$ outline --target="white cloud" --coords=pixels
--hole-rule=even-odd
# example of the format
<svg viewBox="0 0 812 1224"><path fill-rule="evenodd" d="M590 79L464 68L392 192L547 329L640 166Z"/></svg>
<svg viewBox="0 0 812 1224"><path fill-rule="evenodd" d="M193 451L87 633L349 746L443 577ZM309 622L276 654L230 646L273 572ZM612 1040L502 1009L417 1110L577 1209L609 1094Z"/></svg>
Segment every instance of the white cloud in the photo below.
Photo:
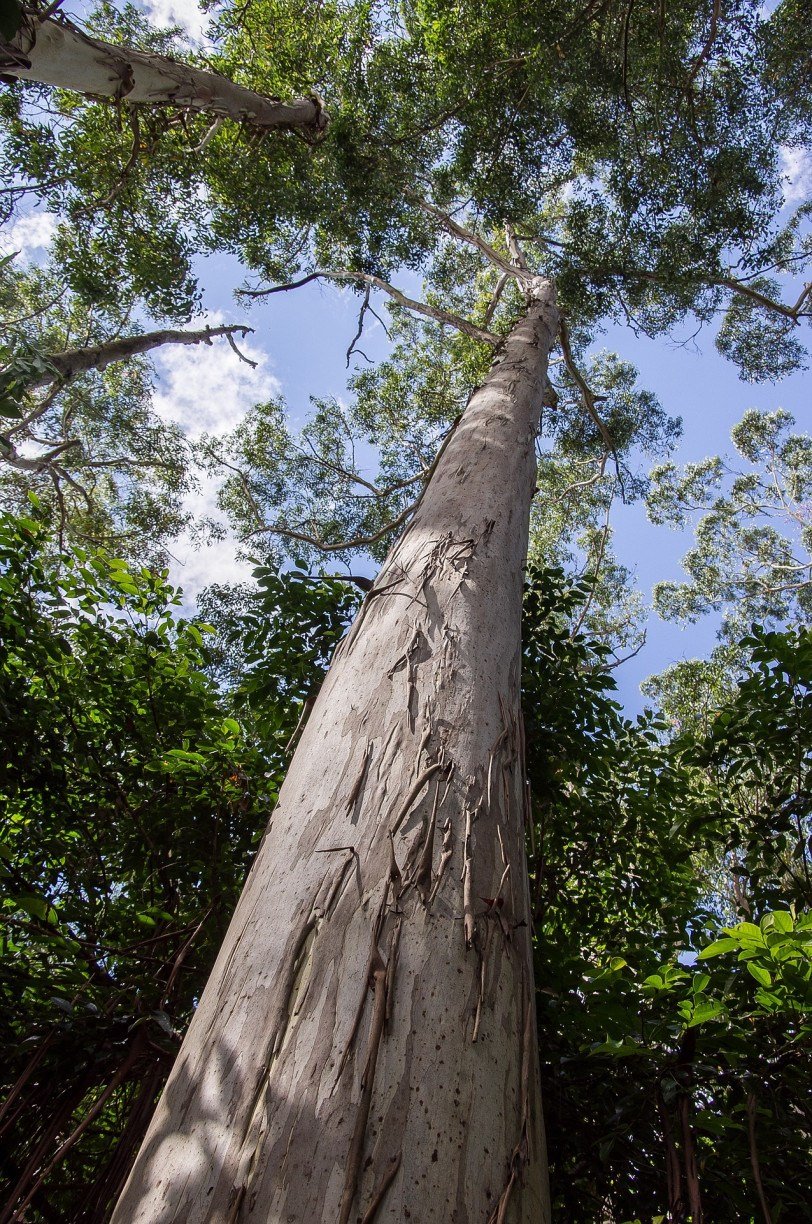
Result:
<svg viewBox="0 0 812 1224"><path fill-rule="evenodd" d="M18 251L25 260L31 259L33 253L47 249L57 228L58 219L54 214L46 212L32 212L19 218L0 235L0 247L7 253Z"/></svg>
<svg viewBox="0 0 812 1224"><path fill-rule="evenodd" d="M147 0L146 5L148 16L158 26L167 27L180 26L195 42L202 42L210 19L206 13L202 12L195 0Z"/></svg>
<svg viewBox="0 0 812 1224"><path fill-rule="evenodd" d="M165 419L179 424L191 439L199 438L203 433L221 434L234 428L253 405L279 393L282 384L267 368L267 358L252 337L237 341L241 352L259 365L256 370L240 361L225 339L216 339L209 345L167 347L157 351L155 362L159 380L152 407ZM191 605L202 588L212 583L238 582L250 578L252 565L237 558L238 543L229 531L225 539L199 545L185 534L170 547L175 559L170 568L172 582L183 587L186 605ZM201 475L200 487L185 500L185 506L198 520L205 517L227 525L215 499L220 479ZM226 320L220 312L210 312L194 326L219 326Z"/></svg>
<svg viewBox="0 0 812 1224"><path fill-rule="evenodd" d="M237 557L239 545L217 504L217 493L220 481L217 476L201 475L199 487L185 498L184 505L198 521L206 519L221 523L226 529L226 537L201 543L192 533L183 533L171 546L170 581L184 589L184 607L192 608L201 590L214 583L232 583L250 580L253 565Z"/></svg>
<svg viewBox="0 0 812 1224"><path fill-rule="evenodd" d="M801 146L780 146L781 167L784 183L783 191L785 204L798 203L808 198L812 193L812 154L805 148Z"/></svg>
<svg viewBox="0 0 812 1224"><path fill-rule="evenodd" d="M265 367L268 359L249 336L244 340L237 338L240 351L259 365L255 370L240 360L224 338L216 339L209 345L164 347L156 353L156 365L160 380L153 402L154 409L165 419L179 424L191 439L199 438L203 433L220 434L234 428L250 407L279 393L281 384ZM221 325L225 320L220 312L211 312L194 327Z"/></svg>

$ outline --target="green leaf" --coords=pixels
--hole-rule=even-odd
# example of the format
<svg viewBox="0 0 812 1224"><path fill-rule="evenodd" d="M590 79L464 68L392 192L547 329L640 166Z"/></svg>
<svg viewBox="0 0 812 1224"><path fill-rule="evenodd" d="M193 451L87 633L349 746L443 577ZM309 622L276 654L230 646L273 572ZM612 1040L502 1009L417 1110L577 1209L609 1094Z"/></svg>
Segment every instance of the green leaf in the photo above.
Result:
<svg viewBox="0 0 812 1224"><path fill-rule="evenodd" d="M740 942L755 944L759 946L765 946L765 942L761 929L753 923L743 922L732 928L727 928L730 934Z"/></svg>
<svg viewBox="0 0 812 1224"><path fill-rule="evenodd" d="M773 921L773 926L774 930L780 933L790 933L793 929L793 920L792 915L789 911L783 910L775 910L769 915Z"/></svg>
<svg viewBox="0 0 812 1224"><path fill-rule="evenodd" d="M54 907L47 902L41 897L31 894L15 897L16 905L32 916L46 922L50 925L58 926L59 922L58 915Z"/></svg>
<svg viewBox="0 0 812 1224"><path fill-rule="evenodd" d="M691 1028L714 1019L718 1017L724 1010L722 1004L713 1001L699 1003L693 1010L689 1021L686 1027Z"/></svg>
<svg viewBox="0 0 812 1224"><path fill-rule="evenodd" d="M739 945L737 940L729 937L724 937L711 943L699 952L697 959L701 961L715 957L736 949Z"/></svg>
<svg viewBox="0 0 812 1224"><path fill-rule="evenodd" d="M750 960L745 963L748 971L755 980L763 987L770 987L772 983L772 979L770 973L763 967Z"/></svg>

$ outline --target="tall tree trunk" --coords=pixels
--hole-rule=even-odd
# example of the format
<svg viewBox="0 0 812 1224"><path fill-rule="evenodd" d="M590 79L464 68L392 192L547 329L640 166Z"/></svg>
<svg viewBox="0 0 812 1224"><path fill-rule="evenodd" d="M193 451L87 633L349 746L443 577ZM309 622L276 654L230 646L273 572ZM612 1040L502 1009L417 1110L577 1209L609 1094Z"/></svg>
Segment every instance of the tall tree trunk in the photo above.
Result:
<svg viewBox="0 0 812 1224"><path fill-rule="evenodd" d="M393 549L330 669L290 767L279 801L219 957L113 1220L118 1224L255 1220L303 1224L365 1221L548 1222L545 1151L539 1091L524 832L527 810L519 697L521 596L530 504L536 480L535 435L557 315L552 287L540 279L528 285L528 312L515 326L446 445L411 523Z"/></svg>
<svg viewBox="0 0 812 1224"><path fill-rule="evenodd" d="M317 98L295 99L289 102L268 99L217 74L184 64L166 56L142 52L93 38L65 19L41 19L30 12L11 44L0 43L0 71L4 76L32 80L88 95L194 110L242 122L256 129L295 128L316 136L324 130L328 120Z"/></svg>

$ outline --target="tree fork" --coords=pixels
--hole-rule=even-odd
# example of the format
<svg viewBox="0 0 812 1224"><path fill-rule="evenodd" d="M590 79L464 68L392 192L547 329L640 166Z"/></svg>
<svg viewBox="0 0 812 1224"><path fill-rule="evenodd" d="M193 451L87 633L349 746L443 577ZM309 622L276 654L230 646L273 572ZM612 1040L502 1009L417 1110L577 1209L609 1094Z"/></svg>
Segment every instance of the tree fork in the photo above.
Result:
<svg viewBox="0 0 812 1224"><path fill-rule="evenodd" d="M351 630L338 649L295 753L279 800L219 956L113 1219L114 1224L248 1221L334 1224L335 1220L548 1224L550 1217L535 1035L529 899L524 850L526 808L520 701L520 622L530 503L536 480L535 442L551 344L559 327L553 287L539 278L526 282L528 309L509 334L441 456L411 521L392 549Z"/></svg>
<svg viewBox="0 0 812 1224"><path fill-rule="evenodd" d="M319 98L314 96L285 102L266 98L215 73L185 64L168 56L138 51L128 47L106 43L85 33L66 18L44 18L33 9L25 10L22 26L10 44L0 41L0 73L5 77L36 81L90 96L172 107L239 121L254 129L295 129L313 139L322 136L328 121Z"/></svg>

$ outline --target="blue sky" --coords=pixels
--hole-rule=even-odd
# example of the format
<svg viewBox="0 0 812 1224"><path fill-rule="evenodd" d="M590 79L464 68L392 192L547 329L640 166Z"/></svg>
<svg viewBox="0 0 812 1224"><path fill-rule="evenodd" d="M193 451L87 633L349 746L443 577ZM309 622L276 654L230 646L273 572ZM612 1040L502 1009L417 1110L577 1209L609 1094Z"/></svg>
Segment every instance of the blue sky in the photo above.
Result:
<svg viewBox="0 0 812 1224"><path fill-rule="evenodd" d="M248 322L257 330L242 347L259 365L256 371L241 363L224 343L208 349L166 349L156 359L160 380L155 404L162 413L184 425L191 433L218 432L231 428L252 404L271 395L283 394L295 423L300 425L308 411L310 396L344 395L346 387L345 353L356 327L359 299L351 290L319 282L248 306L236 302L232 293L245 279L235 259L216 255L200 261L200 277L210 322ZM685 345L676 340L637 338L629 328L612 326L595 346L612 350L638 367L641 385L655 392L668 413L684 418L684 435L672 458L679 463L698 460L710 454L730 452L730 429L748 408L787 408L805 433L812 428L812 396L808 374L795 375L778 385L751 385L740 382L735 367L717 354L709 329ZM654 582L683 577L680 559L691 543L690 535L651 525L641 505L613 508L614 545L618 557L633 572L647 602ZM630 714L641 708L640 680L680 658L707 653L713 646L715 626L710 620L684 629L650 616L646 646L616 672L620 697ZM202 551L182 540L177 547L173 576L192 598L206 582L246 577L251 567L236 560L234 541L226 540ZM32 258L40 256L54 226L49 219L36 214L21 220L2 242L6 249L21 249ZM162 24L179 23L199 38L205 22L193 0L154 0L148 7L154 19ZM812 164L792 150L785 152L788 200L798 199L812 187ZM371 321L363 340L364 351L377 360L388 348L381 326ZM194 509L212 511L215 488L205 485L194 500ZM791 300L793 283L787 280L785 297ZM413 280L402 280L403 288L416 289ZM70 7L80 17L82 1Z"/></svg>

